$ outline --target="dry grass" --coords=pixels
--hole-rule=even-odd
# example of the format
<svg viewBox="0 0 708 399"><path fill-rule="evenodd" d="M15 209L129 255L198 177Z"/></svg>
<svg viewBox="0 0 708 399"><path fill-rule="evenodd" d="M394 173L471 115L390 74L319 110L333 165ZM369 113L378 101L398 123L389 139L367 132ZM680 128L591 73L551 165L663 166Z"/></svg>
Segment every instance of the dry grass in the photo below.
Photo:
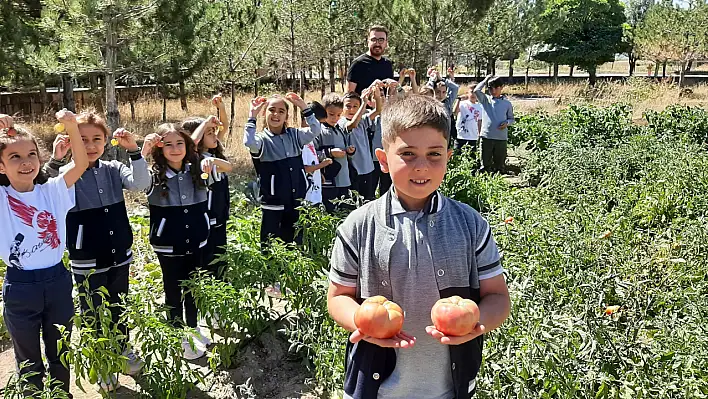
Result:
<svg viewBox="0 0 708 399"><path fill-rule="evenodd" d="M601 82L592 90L585 83L561 84L546 83L542 84L530 84L527 91L523 85L509 86L505 90L511 97L517 113L547 112L556 112L571 103L589 103L599 105L606 105L618 102L633 104L636 119L640 118L645 110L662 110L668 105L677 103L698 106L708 106L708 84L691 87L689 92L682 95L677 87L668 83L657 84L637 78L624 82ZM252 163L248 151L242 143L244 122L247 120L250 95L244 93L237 97L235 103L235 116L232 134L228 135L225 143L227 152L235 166L235 174L243 179L253 176ZM135 121L131 120L129 103L120 105L121 118L125 127L141 137L155 131L156 127L162 123L162 100L146 97L137 102L135 108ZM188 112L181 111L179 100L171 100L166 103L167 122L179 122L191 116L205 117L216 112L208 98L188 100ZM27 124L31 131L41 137L47 149L50 149L55 134L52 129L53 121L48 115L43 122ZM320 92L307 92L306 101L320 100ZM224 98L229 110L231 98Z"/></svg>

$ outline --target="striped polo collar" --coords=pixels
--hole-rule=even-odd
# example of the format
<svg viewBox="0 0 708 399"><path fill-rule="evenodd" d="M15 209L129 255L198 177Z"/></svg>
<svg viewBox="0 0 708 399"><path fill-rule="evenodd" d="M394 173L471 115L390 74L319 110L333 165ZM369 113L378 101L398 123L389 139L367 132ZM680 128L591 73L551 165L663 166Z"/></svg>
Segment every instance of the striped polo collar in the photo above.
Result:
<svg viewBox="0 0 708 399"><path fill-rule="evenodd" d="M387 215L396 215L408 212L400 202L398 197L395 191L395 187L392 186L387 195ZM422 210L423 213L427 215L439 212L442 208L443 201L443 197L436 189L430 196Z"/></svg>

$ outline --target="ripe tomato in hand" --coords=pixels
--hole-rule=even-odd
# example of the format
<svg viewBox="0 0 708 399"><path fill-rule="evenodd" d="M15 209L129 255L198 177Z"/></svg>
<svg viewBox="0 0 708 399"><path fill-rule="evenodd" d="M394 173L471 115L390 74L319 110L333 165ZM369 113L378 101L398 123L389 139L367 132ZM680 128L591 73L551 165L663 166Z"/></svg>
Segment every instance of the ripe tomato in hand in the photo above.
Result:
<svg viewBox="0 0 708 399"><path fill-rule="evenodd" d="M475 328L479 320L480 315L478 306L475 302L469 299L464 299L458 296L451 296L453 297L439 299L431 310L431 318L436 329L446 335L451 336L463 336L472 332Z"/></svg>
<svg viewBox="0 0 708 399"><path fill-rule="evenodd" d="M399 333L403 325L404 319L403 311L400 306L393 302L388 300L383 296L375 296L369 298L364 301L356 312L354 318L355 325L365 335L380 339L387 339L392 337Z"/></svg>

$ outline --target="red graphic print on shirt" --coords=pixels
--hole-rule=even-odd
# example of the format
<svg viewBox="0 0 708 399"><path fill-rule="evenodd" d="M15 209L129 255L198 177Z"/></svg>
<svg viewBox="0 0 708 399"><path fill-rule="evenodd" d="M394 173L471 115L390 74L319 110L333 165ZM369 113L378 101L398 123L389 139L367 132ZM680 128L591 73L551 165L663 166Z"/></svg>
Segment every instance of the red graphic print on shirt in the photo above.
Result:
<svg viewBox="0 0 708 399"><path fill-rule="evenodd" d="M44 244L48 245L53 249L59 248L60 240L57 229L57 225L55 217L49 212L45 210L40 212L34 207L26 204L12 196L8 196L8 201L11 209L15 216L21 220L23 224L33 228L38 232L38 236Z"/></svg>

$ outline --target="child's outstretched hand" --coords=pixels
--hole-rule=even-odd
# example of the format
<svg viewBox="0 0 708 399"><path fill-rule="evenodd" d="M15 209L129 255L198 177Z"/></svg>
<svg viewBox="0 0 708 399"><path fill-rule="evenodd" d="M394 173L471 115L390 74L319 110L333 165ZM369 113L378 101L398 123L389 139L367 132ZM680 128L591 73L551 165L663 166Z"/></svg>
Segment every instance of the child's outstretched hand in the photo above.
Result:
<svg viewBox="0 0 708 399"><path fill-rule="evenodd" d="M415 69L411 68L407 70L407 72L408 76L412 79L415 79L416 75L416 73Z"/></svg>
<svg viewBox="0 0 708 399"><path fill-rule="evenodd" d="M307 105L303 99L297 94L293 92L288 92L285 96L285 98L289 101L295 106L303 110L308 107L307 106Z"/></svg>
<svg viewBox="0 0 708 399"><path fill-rule="evenodd" d="M2 129L9 128L14 126L14 121L12 117L8 115L4 114L0 114L0 129Z"/></svg>
<svg viewBox="0 0 708 399"><path fill-rule="evenodd" d="M69 135L57 135L53 143L53 148L52 157L56 160L60 160L64 158L67 154L70 147Z"/></svg>
<svg viewBox="0 0 708 399"><path fill-rule="evenodd" d="M156 133L152 133L146 136L143 144L142 153L143 157L147 157L155 146L162 142L162 137Z"/></svg>
<svg viewBox="0 0 708 399"><path fill-rule="evenodd" d="M206 128L209 129L215 129L222 125L222 124L218 118L219 117L213 116L215 115L210 115L204 122Z"/></svg>
<svg viewBox="0 0 708 399"><path fill-rule="evenodd" d="M63 110L58 111L55 115L58 121L64 124L71 123L76 123L76 116L73 112L66 109L61 109Z"/></svg>
<svg viewBox="0 0 708 399"><path fill-rule="evenodd" d="M416 341L416 338L402 331L393 337L388 339L380 339L367 336L358 329L351 334L349 339L353 344L363 340L381 347L390 348L410 348L414 346Z"/></svg>
<svg viewBox="0 0 708 399"><path fill-rule="evenodd" d="M216 94L218 95L213 96L211 100L212 104L216 107L219 108L224 105L223 102L222 95L220 94Z"/></svg>
<svg viewBox="0 0 708 399"><path fill-rule="evenodd" d="M215 159L212 157L207 157L201 160L201 168L202 172L208 174L212 172L215 166L214 161Z"/></svg>
<svg viewBox="0 0 708 399"><path fill-rule="evenodd" d="M124 128L118 128L113 134L113 138L117 141L117 145L131 152L136 151L140 148L139 147L135 139L135 136Z"/></svg>
<svg viewBox="0 0 708 399"><path fill-rule="evenodd" d="M255 119L264 107L267 102L266 98L261 96L251 100L250 109L250 117Z"/></svg>
<svg viewBox="0 0 708 399"><path fill-rule="evenodd" d="M352 154L355 152L355 146L351 145L349 146L348 146L346 150L347 154L351 155Z"/></svg>
<svg viewBox="0 0 708 399"><path fill-rule="evenodd" d="M429 335L437 340L442 344L447 345L459 345L470 341L484 334L486 330L483 324L477 323L475 329L469 334L462 336L447 336L443 333L436 329L435 326L427 326L426 331Z"/></svg>
<svg viewBox="0 0 708 399"><path fill-rule="evenodd" d="M338 148L333 148L330 150L330 154L334 157L339 158L345 157L346 156L346 152Z"/></svg>
<svg viewBox="0 0 708 399"><path fill-rule="evenodd" d="M334 161L330 158L326 158L319 163L325 167L331 165L333 162Z"/></svg>

